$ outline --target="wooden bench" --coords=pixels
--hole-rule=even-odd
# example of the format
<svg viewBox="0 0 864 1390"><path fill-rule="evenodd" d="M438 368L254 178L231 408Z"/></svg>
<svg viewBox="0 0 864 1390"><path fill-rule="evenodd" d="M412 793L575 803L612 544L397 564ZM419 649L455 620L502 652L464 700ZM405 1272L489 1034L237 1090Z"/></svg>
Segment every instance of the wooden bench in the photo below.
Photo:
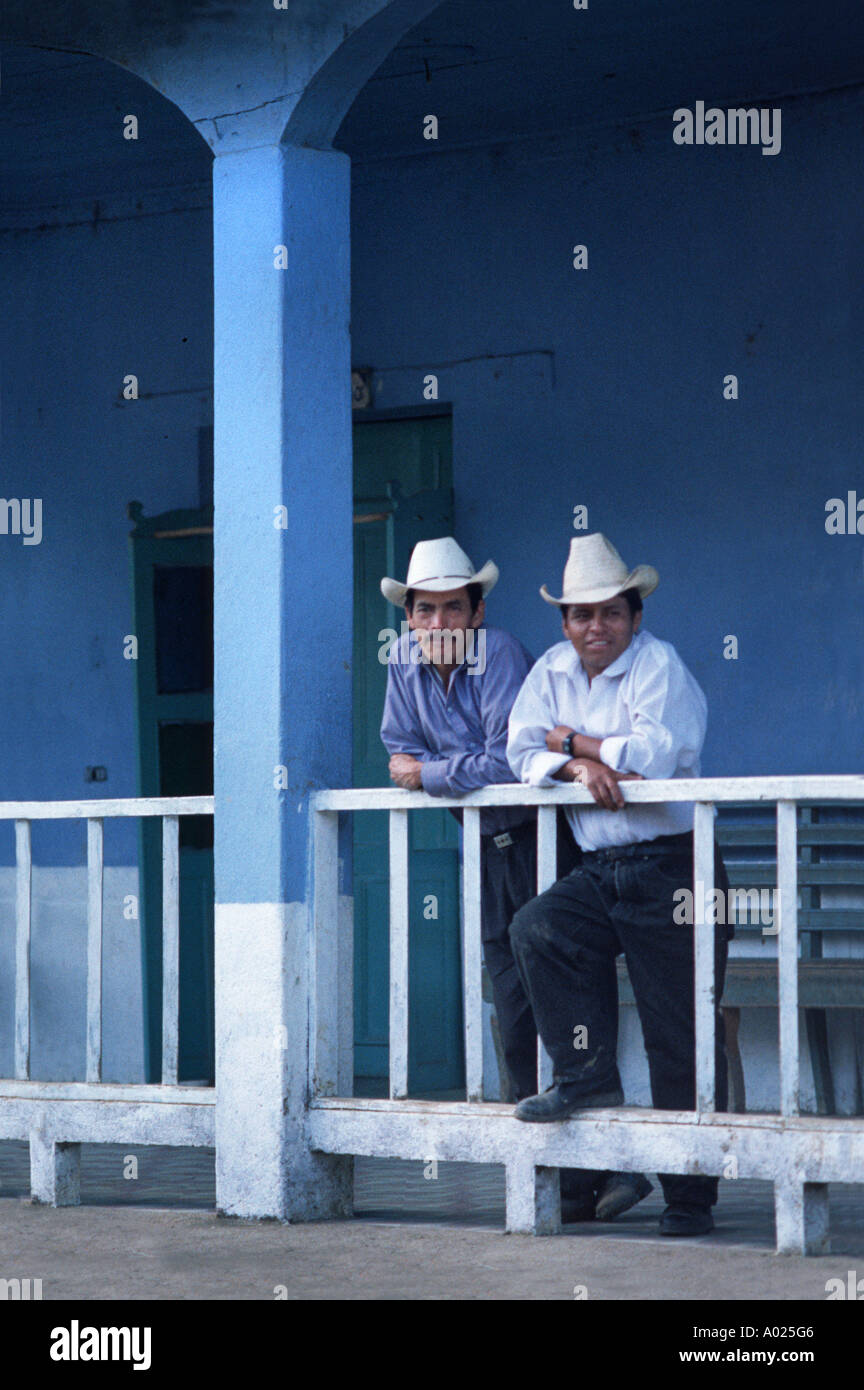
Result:
<svg viewBox="0 0 864 1390"><path fill-rule="evenodd" d="M864 907L821 906L822 890L836 887L864 892L864 808L805 805L798 808L798 870L799 898L798 921L801 945L799 968L799 1006L803 1009L819 1113L835 1113L836 1107L829 1049L826 1010L830 1008L864 1008L864 959L823 957L824 933L860 932L864 951ZM722 807L717 819L717 834L732 889L772 889L776 887L776 847L774 815L753 807ZM741 1008L778 1006L777 965L773 952L771 958L741 957L729 960L722 1002L730 1083L729 1109L735 1113L746 1110L746 1090L738 1040ZM618 959L619 997L623 1003L635 1002L623 959ZM762 923L738 915L735 936L740 939L748 931L762 931ZM776 941L776 937L766 934L764 941Z"/></svg>

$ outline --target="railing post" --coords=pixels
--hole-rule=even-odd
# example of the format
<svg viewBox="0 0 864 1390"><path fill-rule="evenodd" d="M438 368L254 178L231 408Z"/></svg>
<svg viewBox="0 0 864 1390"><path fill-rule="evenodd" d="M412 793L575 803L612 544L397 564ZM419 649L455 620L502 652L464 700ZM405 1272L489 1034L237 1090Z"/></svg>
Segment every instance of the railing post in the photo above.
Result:
<svg viewBox="0 0 864 1390"><path fill-rule="evenodd" d="M342 941L343 924L339 896L339 813L313 810L314 924L312 983L310 1002L310 1092L312 1096L349 1096L353 1089L353 1011L351 994L350 941ZM344 967L347 954L349 969Z"/></svg>
<svg viewBox="0 0 864 1390"><path fill-rule="evenodd" d="M506 1229L508 1233L543 1235L559 1234L561 1229L560 1188L560 1173L558 1168L538 1167L531 1156L521 1155L506 1164Z"/></svg>
<svg viewBox="0 0 864 1390"><path fill-rule="evenodd" d="M830 1253L830 1234L828 1192L828 1184L807 1182L793 1176L778 1178L774 1185L776 1248L778 1254L823 1255Z"/></svg>
<svg viewBox="0 0 864 1390"><path fill-rule="evenodd" d="M466 1077L466 1097L469 1102L480 1102L483 1098L482 969L481 900L481 845L479 809L466 807L463 816L463 999Z"/></svg>
<svg viewBox="0 0 864 1390"><path fill-rule="evenodd" d="M800 1086L798 974L797 806L795 800L777 800L777 900L775 921L778 941L778 998L781 1110L782 1115L796 1116L800 1109ZM774 1183L777 1253L826 1254L831 1250L827 1184L807 1182L785 1175Z"/></svg>
<svg viewBox="0 0 864 1390"><path fill-rule="evenodd" d="M32 855L30 822L26 820L15 820L16 849L16 970L15 993L15 1051L14 1066L16 1079L29 1079L30 1071L30 961L32 905Z"/></svg>
<svg viewBox="0 0 864 1390"><path fill-rule="evenodd" d="M694 977L696 1090L696 1108L699 1113L715 1110L716 1082L715 1051L716 1016L714 968L714 924L706 922L705 902L714 902L714 810L712 802L696 802L694 808Z"/></svg>
<svg viewBox="0 0 864 1390"><path fill-rule="evenodd" d="M42 1204L58 1207L79 1205L80 1201L80 1142L62 1143L47 1136L41 1126L31 1131L29 1138L31 1199L34 1204Z"/></svg>
<svg viewBox="0 0 864 1390"><path fill-rule="evenodd" d="M354 905L352 888L343 890L337 901L339 931L337 949L338 1040L337 1077L337 1094L348 1097L354 1095ZM348 859L352 852L349 821L340 832L344 842L343 858Z"/></svg>
<svg viewBox="0 0 864 1390"><path fill-rule="evenodd" d="M408 997L409 975L409 873L408 850L408 811L391 810L389 814L390 924L389 1063L391 1100L405 1098L408 1093Z"/></svg>
<svg viewBox="0 0 864 1390"><path fill-rule="evenodd" d="M163 862L162 899L162 1069L161 1080L163 1085L177 1085L178 1076L179 1000L179 817L172 815L162 816Z"/></svg>
<svg viewBox="0 0 864 1390"><path fill-rule="evenodd" d="M103 819L94 817L87 820L87 869L88 891L87 926L87 1015L86 1078L89 1083L101 1081L102 1059L102 960L103 938L103 879L104 861L103 838Z"/></svg>
<svg viewBox="0 0 864 1390"><path fill-rule="evenodd" d="M557 877L557 806L540 806L538 810L537 831L537 887L538 895L554 884ZM553 1062L538 1035L538 1093L546 1089L553 1083Z"/></svg>
<svg viewBox="0 0 864 1390"><path fill-rule="evenodd" d="M785 1115L797 1115L800 1107L799 1078L798 962L797 899L797 836L796 805L795 801L777 801L777 874L778 896L775 921L778 944L778 980L781 1113Z"/></svg>

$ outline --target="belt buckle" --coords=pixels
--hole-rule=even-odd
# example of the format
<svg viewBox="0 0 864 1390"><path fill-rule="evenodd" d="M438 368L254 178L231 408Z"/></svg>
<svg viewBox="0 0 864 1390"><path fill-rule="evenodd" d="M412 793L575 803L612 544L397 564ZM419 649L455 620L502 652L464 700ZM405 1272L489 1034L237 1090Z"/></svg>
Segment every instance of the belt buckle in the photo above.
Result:
<svg viewBox="0 0 864 1390"><path fill-rule="evenodd" d="M498 835L494 836L493 841L496 847L501 850L512 845L513 841L511 835L505 832Z"/></svg>

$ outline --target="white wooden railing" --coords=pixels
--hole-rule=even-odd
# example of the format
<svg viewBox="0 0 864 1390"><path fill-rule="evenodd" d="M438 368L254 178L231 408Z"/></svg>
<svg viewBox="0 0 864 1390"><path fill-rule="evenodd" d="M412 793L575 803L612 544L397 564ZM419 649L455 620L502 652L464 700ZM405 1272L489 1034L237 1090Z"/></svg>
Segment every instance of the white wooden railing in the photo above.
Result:
<svg viewBox="0 0 864 1390"><path fill-rule="evenodd" d="M31 1183L35 1199L60 1205L78 1201L80 1142L128 1142L201 1145L213 1143L214 1088L178 1086L179 968L179 816L214 814L213 796L65 801L0 802L0 820L14 820L16 847L16 946L14 1078L0 1080L0 1138L30 1139ZM163 829L163 912L162 1085L103 1083L102 1074L103 895L104 879L103 831L105 818L161 816ZM87 933L86 1078L85 1082L38 1082L30 1079L30 956L32 913L31 822L52 819L87 819Z"/></svg>
<svg viewBox="0 0 864 1390"><path fill-rule="evenodd" d="M311 1011L310 1084L313 1147L329 1153L502 1162L507 1169L507 1229L545 1232L558 1229L557 1166L572 1166L759 1177L774 1181L778 1250L820 1253L828 1248L827 1182L864 1180L864 1119L801 1116L798 1011L797 849L796 807L799 802L863 802L864 776L805 776L692 779L621 784L627 803L694 802L694 849L696 1112L621 1109L583 1113L560 1125L525 1125L512 1120L512 1107L481 1102L483 1094L480 898L480 810L492 806L538 806L538 892L555 882L557 806L574 802L593 804L587 790L577 784L551 790L499 784L458 800L389 788L322 791L312 797L314 830L314 932ZM718 1114L715 1109L715 1007L713 927L702 927L714 890L714 806L725 802L776 804L778 889L774 929L778 942L780 1115ZM449 806L463 810L463 965L466 1102L424 1102L408 1100L408 815L414 810ZM351 1097L352 1002L350 933L338 933L339 813L388 810L390 819L390 1101ZM541 1048L540 1087L551 1081L548 1059Z"/></svg>

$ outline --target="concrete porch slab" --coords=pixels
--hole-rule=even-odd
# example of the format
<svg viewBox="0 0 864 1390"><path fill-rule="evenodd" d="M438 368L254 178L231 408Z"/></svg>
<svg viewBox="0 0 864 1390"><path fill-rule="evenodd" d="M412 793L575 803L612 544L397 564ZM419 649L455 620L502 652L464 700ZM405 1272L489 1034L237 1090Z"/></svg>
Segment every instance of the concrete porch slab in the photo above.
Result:
<svg viewBox="0 0 864 1390"><path fill-rule="evenodd" d="M27 1145L0 1142L0 1203L4 1246L21 1250L23 1277L43 1277L46 1297L273 1297L250 1273L258 1251L272 1261L274 1284L286 1283L289 1297L376 1297L559 1298L573 1295L553 1286L551 1270L590 1270L602 1298L825 1298L825 1281L864 1261L864 1186L830 1185L832 1254L818 1259L775 1256L771 1184L745 1180L722 1183L713 1235L682 1243L660 1238L656 1223L664 1202L658 1185L640 1205L613 1222L567 1226L560 1238L501 1237L504 1221L504 1172L496 1165L439 1162L436 1176L419 1161L356 1159L354 1221L291 1227L217 1220L213 1150L96 1146L82 1147L82 1207L57 1210L29 1206ZM149 1265L196 1263L196 1249L211 1261L200 1292L171 1292L174 1280L150 1282ZM320 1265L321 1288L309 1282L308 1270L295 1286L276 1276L282 1248L293 1271L293 1252L308 1251ZM483 1267L496 1277L472 1285L464 1271L455 1275L465 1242L483 1253ZM126 1240L146 1254L138 1276L114 1269L112 1250L122 1259ZM390 1257L412 1270L412 1288L390 1292ZM502 1251L516 1252L527 1283L521 1293L514 1292ZM80 1239L87 1294L70 1292L74 1251ZM718 1293L717 1262L731 1260L736 1270L734 1288ZM422 1268L421 1251L434 1251L435 1267ZM342 1292L325 1291L328 1267ZM452 1258L456 1285L442 1293ZM362 1293L354 1285L361 1277L379 1291ZM137 1178L125 1177L131 1157L137 1160ZM150 1249L149 1221L159 1241Z"/></svg>

